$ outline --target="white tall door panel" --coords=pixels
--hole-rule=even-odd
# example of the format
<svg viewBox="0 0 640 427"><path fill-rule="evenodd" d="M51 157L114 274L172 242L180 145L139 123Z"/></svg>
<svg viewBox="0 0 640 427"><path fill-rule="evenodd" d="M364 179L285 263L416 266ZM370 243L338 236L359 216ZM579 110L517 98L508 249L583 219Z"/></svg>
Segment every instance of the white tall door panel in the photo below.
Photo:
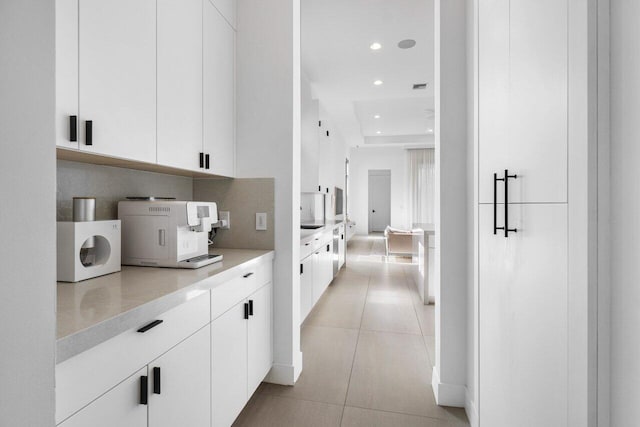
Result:
<svg viewBox="0 0 640 427"><path fill-rule="evenodd" d="M480 205L479 338L480 381L479 386L479 414L482 427L547 427L566 426L567 416L567 206L562 204L509 205L509 224L519 230L505 238L503 233L493 234L493 205ZM503 206L498 207L498 224L503 222Z"/></svg>
<svg viewBox="0 0 640 427"><path fill-rule="evenodd" d="M60 424L61 427L115 427L147 427L147 405L140 404L140 378L147 375L147 366L125 380L81 410ZM92 380L87 377L87 381Z"/></svg>
<svg viewBox="0 0 640 427"><path fill-rule="evenodd" d="M247 331L248 321L244 316L244 308L245 300L232 308L224 314L213 321L211 325L212 347L211 367L212 405L212 427L230 427L248 400L247 353Z"/></svg>
<svg viewBox="0 0 640 427"><path fill-rule="evenodd" d="M204 33L203 46L203 70L204 98L203 103L204 125L204 152L210 155L210 172L214 174L233 177L235 173L235 31L213 5L207 0L203 0L203 29Z"/></svg>
<svg viewBox="0 0 640 427"><path fill-rule="evenodd" d="M192 170L200 170L199 156L203 149L203 127L202 104L203 100L202 61L202 14L203 0L158 0L157 70L157 160L159 164Z"/></svg>
<svg viewBox="0 0 640 427"><path fill-rule="evenodd" d="M249 297L250 301L253 301L253 313L250 317L248 325L248 397L252 395L271 369L273 362L272 339L272 284L268 284Z"/></svg>
<svg viewBox="0 0 640 427"><path fill-rule="evenodd" d="M210 326L207 325L154 361L149 364L149 426L158 427L173 427L178 426L201 427L211 427L210 410L211 401L210 362ZM153 369L159 369L156 374Z"/></svg>
<svg viewBox="0 0 640 427"><path fill-rule="evenodd" d="M79 0L79 49L80 137L80 149L85 151L152 163L156 163L156 0ZM86 145L86 123L89 119L93 124L93 145Z"/></svg>
<svg viewBox="0 0 640 427"><path fill-rule="evenodd" d="M370 170L368 177L368 188L369 226L369 232L383 232L387 226L391 224L391 178L390 171L386 170Z"/></svg>
<svg viewBox="0 0 640 427"><path fill-rule="evenodd" d="M55 27L56 31L56 144L63 147L78 149L78 145L78 74L78 0L56 0L56 23ZM71 116L76 116L75 141L71 141Z"/></svg>
<svg viewBox="0 0 640 427"><path fill-rule="evenodd" d="M480 178L480 203L491 203L493 196L493 172L503 175L505 168L521 178L511 183L510 202L567 202L567 132L568 13L566 0L490 0L480 2L479 44Z"/></svg>

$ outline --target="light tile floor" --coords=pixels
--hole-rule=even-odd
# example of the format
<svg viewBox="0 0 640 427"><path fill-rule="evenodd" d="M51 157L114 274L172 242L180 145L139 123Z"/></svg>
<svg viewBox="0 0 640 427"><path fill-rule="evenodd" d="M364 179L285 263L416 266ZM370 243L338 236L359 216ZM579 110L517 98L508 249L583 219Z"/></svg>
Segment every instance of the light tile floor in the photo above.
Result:
<svg viewBox="0 0 640 427"><path fill-rule="evenodd" d="M235 422L234 426L311 427L315 426L382 427L393 426L422 427L461 427L469 425L463 409L436 406L431 387L431 377L434 358L434 305L422 305L411 278L411 265L405 260L397 258L388 263L384 263L384 241L382 236L355 236L349 243L347 264L325 293L304 323L301 332L301 343L304 360L303 372L295 386L291 387L263 383Z"/></svg>

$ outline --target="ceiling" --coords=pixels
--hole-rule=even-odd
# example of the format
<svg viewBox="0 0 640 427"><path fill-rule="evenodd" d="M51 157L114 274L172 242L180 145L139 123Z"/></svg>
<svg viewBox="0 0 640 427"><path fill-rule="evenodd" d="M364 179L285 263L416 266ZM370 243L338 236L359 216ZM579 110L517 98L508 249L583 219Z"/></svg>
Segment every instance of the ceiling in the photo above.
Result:
<svg viewBox="0 0 640 427"><path fill-rule="evenodd" d="M393 144L428 143L433 141L434 79L434 17L433 0L302 0L302 65L304 73L311 83L312 91L330 117L338 131L350 146L360 146L368 144ZM400 49L397 42L410 38L418 42L412 49ZM427 83L427 89L413 90L415 83ZM375 41L383 46L375 51L369 48ZM382 80L384 84L377 86L372 84L376 80Z"/></svg>

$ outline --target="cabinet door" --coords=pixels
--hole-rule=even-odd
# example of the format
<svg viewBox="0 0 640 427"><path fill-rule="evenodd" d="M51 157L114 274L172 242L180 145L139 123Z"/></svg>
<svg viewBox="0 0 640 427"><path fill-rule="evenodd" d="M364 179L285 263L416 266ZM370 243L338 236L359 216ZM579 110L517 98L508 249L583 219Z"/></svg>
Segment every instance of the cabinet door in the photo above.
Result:
<svg viewBox="0 0 640 427"><path fill-rule="evenodd" d="M479 331L480 377L479 392L481 397L480 414L482 425L494 427L527 426L566 426L567 412L567 224L567 206L563 204L510 205L509 220L519 231L506 238L501 234L493 235L493 206L480 205L479 290Z"/></svg>
<svg viewBox="0 0 640 427"><path fill-rule="evenodd" d="M313 307L314 303L313 289L314 269L313 255L306 257L301 263L303 271L300 277L300 315L301 323L304 321Z"/></svg>
<svg viewBox="0 0 640 427"><path fill-rule="evenodd" d="M330 242L326 244L323 248L323 266L324 276L323 285L324 287L323 292L329 285L333 279L333 270L334 254L333 247L334 243L332 239Z"/></svg>
<svg viewBox="0 0 640 427"><path fill-rule="evenodd" d="M203 38L202 25L202 14L203 0L158 0L157 39L157 163L189 170L200 170L199 160L203 145L202 92L202 42Z"/></svg>
<svg viewBox="0 0 640 427"><path fill-rule="evenodd" d="M313 302L312 306L315 305L321 296L324 290L323 282L324 280L324 275L323 271L322 264L323 257L322 252L318 251L311 255L313 266L312 270L313 274L312 285L312 289Z"/></svg>
<svg viewBox="0 0 640 427"><path fill-rule="evenodd" d="M78 149L78 143L78 78L78 0L56 0L56 23L55 27L56 31L56 144L62 147ZM71 139L72 129L71 115L76 117L75 136L75 142Z"/></svg>
<svg viewBox="0 0 640 427"><path fill-rule="evenodd" d="M204 96L203 103L204 125L204 152L209 154L210 162L209 172L213 174L233 177L235 173L235 32L209 0L203 0L203 65L204 69L203 84Z"/></svg>
<svg viewBox="0 0 640 427"><path fill-rule="evenodd" d="M152 163L156 163L156 0L79 0L79 46L80 142L80 149L90 152ZM92 145L87 145L86 122L92 120Z"/></svg>
<svg viewBox="0 0 640 427"><path fill-rule="evenodd" d="M248 382L247 371L247 326L248 322L245 318L245 301L243 301L212 322L211 326L212 344L211 370L212 392L212 427L227 427L232 424L246 403L248 398L247 386Z"/></svg>
<svg viewBox="0 0 640 427"><path fill-rule="evenodd" d="M172 427L182 425L192 427L210 427L211 384L210 367L210 326L208 325L157 359L149 364L149 425L155 427Z"/></svg>
<svg viewBox="0 0 640 427"><path fill-rule="evenodd" d="M567 50L568 18L567 1L549 0L534 1L522 0L494 0L480 3L479 24L479 153L480 203L491 203L493 198L493 172L501 177L506 169L520 178L510 182L510 202L567 202L567 124L568 104L567 95L568 55ZM500 185L498 198L504 200Z"/></svg>
<svg viewBox="0 0 640 427"><path fill-rule="evenodd" d="M248 396L251 396L271 369L273 361L272 342L272 284L270 283L259 290L248 298L253 307L253 313L250 317L248 324Z"/></svg>
<svg viewBox="0 0 640 427"><path fill-rule="evenodd" d="M147 427L147 405L140 404L140 384L142 376L147 376L147 366L128 378L59 425L63 427L115 427ZM87 377L87 381L92 380Z"/></svg>

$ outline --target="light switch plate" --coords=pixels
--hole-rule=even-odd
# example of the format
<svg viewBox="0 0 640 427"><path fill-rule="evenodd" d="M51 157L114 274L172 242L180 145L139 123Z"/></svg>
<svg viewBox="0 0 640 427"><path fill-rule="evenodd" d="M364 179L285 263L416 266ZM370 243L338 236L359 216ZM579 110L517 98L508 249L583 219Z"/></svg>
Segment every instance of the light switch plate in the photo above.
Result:
<svg viewBox="0 0 640 427"><path fill-rule="evenodd" d="M256 213L256 230L262 231L263 230L267 230L267 213Z"/></svg>
<svg viewBox="0 0 640 427"><path fill-rule="evenodd" d="M227 222L225 224L221 229L230 229L230 212L228 211L220 211L219 214L219 220Z"/></svg>

